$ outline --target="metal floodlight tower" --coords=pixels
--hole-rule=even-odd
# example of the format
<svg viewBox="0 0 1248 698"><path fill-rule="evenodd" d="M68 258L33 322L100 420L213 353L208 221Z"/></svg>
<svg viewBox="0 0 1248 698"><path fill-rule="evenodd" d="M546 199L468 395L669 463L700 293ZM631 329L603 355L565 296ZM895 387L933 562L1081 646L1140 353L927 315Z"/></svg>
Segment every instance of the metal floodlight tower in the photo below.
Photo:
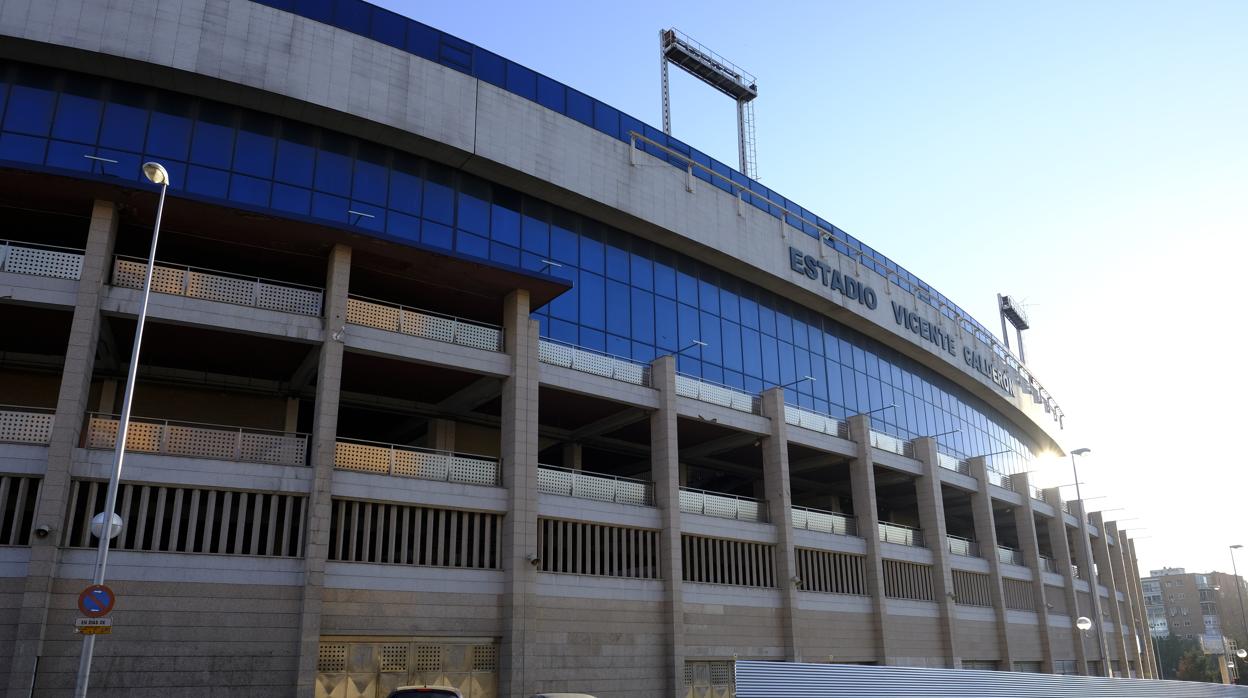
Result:
<svg viewBox="0 0 1248 698"><path fill-rule="evenodd" d="M1025 364L1025 353L1022 334L1024 330L1031 329L1026 313L1019 303L1009 295L998 294L998 302L1002 328L1002 336L1007 349L1010 349L1009 334L1007 327L1007 321L1015 328L1018 338L1019 360Z"/></svg>
<svg viewBox="0 0 1248 698"><path fill-rule="evenodd" d="M660 51L663 127L664 133L671 136L670 98L669 94L668 63L674 64L724 94L734 99L737 105L738 139L740 166L741 172L752 179L758 179L757 169L754 122L752 102L758 95L755 77L674 28L660 30Z"/></svg>

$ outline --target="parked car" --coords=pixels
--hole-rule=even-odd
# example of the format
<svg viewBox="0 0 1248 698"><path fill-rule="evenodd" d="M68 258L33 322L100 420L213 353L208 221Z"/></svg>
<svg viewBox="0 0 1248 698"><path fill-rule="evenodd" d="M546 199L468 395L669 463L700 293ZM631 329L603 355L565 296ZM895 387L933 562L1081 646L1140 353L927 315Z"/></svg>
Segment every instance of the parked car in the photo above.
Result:
<svg viewBox="0 0 1248 698"><path fill-rule="evenodd" d="M463 698L462 692L455 688L447 686L405 686L394 689L387 698Z"/></svg>

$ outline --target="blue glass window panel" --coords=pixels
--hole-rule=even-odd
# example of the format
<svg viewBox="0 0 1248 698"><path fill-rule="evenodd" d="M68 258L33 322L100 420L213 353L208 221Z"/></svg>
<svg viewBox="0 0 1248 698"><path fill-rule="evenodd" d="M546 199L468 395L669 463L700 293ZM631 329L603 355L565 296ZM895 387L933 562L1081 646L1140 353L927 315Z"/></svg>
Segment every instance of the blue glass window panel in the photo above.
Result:
<svg viewBox="0 0 1248 698"><path fill-rule="evenodd" d="M520 250L514 247L500 243L496 241L492 241L490 245L490 259L495 262L517 268L520 264Z"/></svg>
<svg viewBox="0 0 1248 698"><path fill-rule="evenodd" d="M550 234L549 225L544 221L525 214L522 218L521 227L521 240L522 248L527 251L546 258L550 252Z"/></svg>
<svg viewBox="0 0 1248 698"><path fill-rule="evenodd" d="M411 169L407 168L408 163L396 163L396 167L390 171L388 207L414 215L419 215L421 211L422 196L421 191L423 183L416 169L416 164L411 162Z"/></svg>
<svg viewBox="0 0 1248 698"><path fill-rule="evenodd" d="M759 310L759 306L755 300L743 295L740 299L741 322L743 326L755 329L760 329Z"/></svg>
<svg viewBox="0 0 1248 698"><path fill-rule="evenodd" d="M740 322L739 302L736 294L724 288L718 289L719 301L719 313L724 319L736 322Z"/></svg>
<svg viewBox="0 0 1248 698"><path fill-rule="evenodd" d="M186 164L182 162L170 160L161 161L169 176L170 183L169 188L172 190L177 190L184 189L186 185ZM156 188L142 174L140 169L135 175L134 179L141 182L145 187Z"/></svg>
<svg viewBox="0 0 1248 698"><path fill-rule="evenodd" d="M49 90L15 84L11 90L4 122L4 130L33 135L46 136L51 130L53 111L56 94Z"/></svg>
<svg viewBox="0 0 1248 698"><path fill-rule="evenodd" d="M860 411L865 411L871 409L869 401L868 379L864 373L854 371L855 388Z"/></svg>
<svg viewBox="0 0 1248 698"><path fill-rule="evenodd" d="M400 15L378 7L373 7L371 20L370 35L373 39L399 49L404 48L407 20Z"/></svg>
<svg viewBox="0 0 1248 698"><path fill-rule="evenodd" d="M782 341L788 342L792 342L792 326L790 317L782 311L775 311L775 336Z"/></svg>
<svg viewBox="0 0 1248 698"><path fill-rule="evenodd" d="M873 354L864 352L865 358L865 367L867 375L870 377L878 379L880 375L878 358Z"/></svg>
<svg viewBox="0 0 1248 698"><path fill-rule="evenodd" d="M708 363L704 361L702 365L702 371L701 375L704 380L710 381L716 383L723 383L724 376L722 368L713 364Z"/></svg>
<svg viewBox="0 0 1248 698"><path fill-rule="evenodd" d="M567 322L552 318L550 321L550 338L570 344L576 344L579 340L579 334L578 327L573 323Z"/></svg>
<svg viewBox="0 0 1248 698"><path fill-rule="evenodd" d="M793 317L792 322L792 340L795 346L805 349L808 348L807 341L808 336L806 324L799 319Z"/></svg>
<svg viewBox="0 0 1248 698"><path fill-rule="evenodd" d="M588 126L593 126L594 122L594 101L586 95L572 88L567 88L566 93L567 108L566 109L566 115Z"/></svg>
<svg viewBox="0 0 1248 698"><path fill-rule="evenodd" d="M489 259L489 240L487 238L460 230L456 234L455 248L457 252L470 256Z"/></svg>
<svg viewBox="0 0 1248 698"><path fill-rule="evenodd" d="M322 139L321 146L317 152L314 188L319 191L344 196L350 195L352 162L349 153L349 145L345 138L325 133Z"/></svg>
<svg viewBox="0 0 1248 698"><path fill-rule="evenodd" d="M599 101L595 100L593 104L594 110L594 128L606 134L618 139L620 137L619 124L619 111Z"/></svg>
<svg viewBox="0 0 1248 698"><path fill-rule="evenodd" d="M94 168L99 172L99 165L83 155L94 155L94 148L80 143L58 141L54 140L49 143L46 158L46 164L53 167L89 172Z"/></svg>
<svg viewBox="0 0 1248 698"><path fill-rule="evenodd" d="M622 140L629 140L630 136L630 132L634 132L645 135L646 126L639 120L622 112L619 117L620 127L619 129Z"/></svg>
<svg viewBox="0 0 1248 698"><path fill-rule="evenodd" d="M697 346L689 347L696 340L701 340L701 330L698 313L695 307L681 303L677 305L678 323L678 338L677 343L679 349L690 347L682 353L701 358L701 347Z"/></svg>
<svg viewBox="0 0 1248 698"><path fill-rule="evenodd" d="M654 295L639 288L632 288L630 292L631 322L631 335L634 340L651 344L655 342L654 317Z"/></svg>
<svg viewBox="0 0 1248 698"><path fill-rule="evenodd" d="M839 363L840 359L839 348L839 341L835 335L828 333L824 333L823 338L823 347L824 355L831 361Z"/></svg>
<svg viewBox="0 0 1248 698"><path fill-rule="evenodd" d="M270 181L239 174L231 175L229 198L234 201L255 206L268 207L271 189Z"/></svg>
<svg viewBox="0 0 1248 698"><path fill-rule="evenodd" d="M7 103L8 84L4 80L3 72L0 72L0 116L3 115L5 106ZM0 124L2 124L1 120Z"/></svg>
<svg viewBox="0 0 1248 698"><path fill-rule="evenodd" d="M137 180L142 179L146 181L141 172L141 158L137 153L101 149L96 153L100 157L116 160L116 163L96 163L97 171L108 176L131 180Z"/></svg>
<svg viewBox="0 0 1248 698"><path fill-rule="evenodd" d="M653 264L651 260L635 252L630 254L630 276L632 285L638 288L649 290L653 290Z"/></svg>
<svg viewBox="0 0 1248 698"><path fill-rule="evenodd" d="M231 164L231 154L234 148L234 140L235 130L231 127L200 120L195 125L191 148L191 159L196 163L219 168L229 168ZM267 177L271 173L263 173Z"/></svg>
<svg viewBox="0 0 1248 698"><path fill-rule="evenodd" d="M659 355L654 346L634 341L632 344L632 360L647 364L650 363Z"/></svg>
<svg viewBox="0 0 1248 698"><path fill-rule="evenodd" d="M656 293L671 298L675 298L677 294L676 275L675 269L671 266L656 259L654 265L654 289Z"/></svg>
<svg viewBox="0 0 1248 698"><path fill-rule="evenodd" d="M763 366L762 367L762 377L765 382L771 385L776 385L780 383L780 364L779 349L777 341L772 337L765 335L761 335L761 345Z"/></svg>
<svg viewBox="0 0 1248 698"><path fill-rule="evenodd" d="M43 164L47 147L47 139L7 132L0 135L0 159L12 160L38 164Z"/></svg>
<svg viewBox="0 0 1248 698"><path fill-rule="evenodd" d="M429 26L409 20L407 26L406 49L416 55L431 60L438 60L439 32Z"/></svg>
<svg viewBox="0 0 1248 698"><path fill-rule="evenodd" d="M647 125L643 125L636 129L649 139L659 144L666 146L669 140L667 135L660 130ZM653 145L646 143L643 147L644 151L652 156L666 160L668 156L665 152Z"/></svg>
<svg viewBox="0 0 1248 698"><path fill-rule="evenodd" d="M692 275L683 270L676 272L677 290L677 298L680 302L696 306L698 303L698 294L697 279Z"/></svg>
<svg viewBox="0 0 1248 698"><path fill-rule="evenodd" d="M579 237L573 232L558 225L551 225L551 257L556 261L576 266L579 258Z"/></svg>
<svg viewBox="0 0 1248 698"><path fill-rule="evenodd" d="M794 349L791 343L778 340L777 343L780 374L779 379L782 384L787 384L796 381L799 377L796 372L794 353Z"/></svg>
<svg viewBox="0 0 1248 698"><path fill-rule="evenodd" d="M720 340L722 348L722 362L725 367L737 371L743 370L743 365L741 341L741 327L736 323L721 319L721 329Z"/></svg>
<svg viewBox="0 0 1248 698"><path fill-rule="evenodd" d="M492 218L490 224L491 234L494 239L508 245L519 246L521 238L520 232L521 218L519 211L496 203L491 206Z"/></svg>
<svg viewBox="0 0 1248 698"><path fill-rule="evenodd" d="M369 161L361 157L356 159L353 174L352 197L357 200L380 206L385 206L388 184L388 169L383 162Z"/></svg>
<svg viewBox="0 0 1248 698"><path fill-rule="evenodd" d="M678 372L693 376L700 377L702 373L702 364L696 357L685 354L680 354L676 356L676 367Z"/></svg>
<svg viewBox="0 0 1248 698"><path fill-rule="evenodd" d="M614 280L607 279L606 284L606 328L608 332L623 335L628 335L631 329L630 308L630 291L627 285Z"/></svg>
<svg viewBox="0 0 1248 698"><path fill-rule="evenodd" d="M612 235L605 248L606 256L606 273L608 277L625 283L629 282L629 269L630 265L628 251L621 246L625 241L618 235Z"/></svg>
<svg viewBox="0 0 1248 698"><path fill-rule="evenodd" d="M390 211L386 218L386 232L393 237L418 243L421 239L420 231L421 225L419 218Z"/></svg>
<svg viewBox="0 0 1248 698"><path fill-rule="evenodd" d="M742 327L742 340L743 370L747 377L761 378L763 374L761 348L761 334L753 329Z"/></svg>
<svg viewBox="0 0 1248 698"><path fill-rule="evenodd" d="M334 0L334 4L332 24L348 31L362 35L368 35L370 24L371 7L361 0Z"/></svg>
<svg viewBox="0 0 1248 698"><path fill-rule="evenodd" d="M582 269L596 272L600 274L604 272L604 256L603 243L592 234L588 232L580 237L580 265Z"/></svg>
<svg viewBox="0 0 1248 698"><path fill-rule="evenodd" d="M841 369L841 378L843 401L844 406L854 414L858 414L858 399L856 389L856 385L855 374L851 368L842 366Z"/></svg>
<svg viewBox="0 0 1248 698"><path fill-rule="evenodd" d="M538 74L537 79L537 102L543 106L559 113L564 113L566 106L565 89L564 85L545 76Z"/></svg>
<svg viewBox="0 0 1248 698"><path fill-rule="evenodd" d="M422 214L425 219L449 225L454 223L454 192L450 186L429 179L424 182L423 205Z"/></svg>
<svg viewBox="0 0 1248 698"><path fill-rule="evenodd" d="M745 386L745 377L737 371L731 370L724 370L723 383L728 386L739 390L743 390Z"/></svg>
<svg viewBox="0 0 1248 698"><path fill-rule="evenodd" d="M296 13L303 16L323 23L327 23L331 22L333 14L334 4L332 0L295 0Z"/></svg>
<svg viewBox="0 0 1248 698"><path fill-rule="evenodd" d="M348 204L349 208L348 217L348 224L353 227L380 232L385 229L386 209L358 200L351 200Z"/></svg>
<svg viewBox="0 0 1248 698"><path fill-rule="evenodd" d="M843 403L843 389L841 379L841 372L838 366L833 365L825 367L829 370L824 371L825 385L826 385L825 392L829 401L840 404Z"/></svg>
<svg viewBox="0 0 1248 698"><path fill-rule="evenodd" d="M451 250L453 243L453 230L448 226L426 220L422 222L421 231L421 241L425 244L434 247Z"/></svg>
<svg viewBox="0 0 1248 698"><path fill-rule="evenodd" d="M605 329L605 281L602 276L581 269L578 280L577 288L580 299L580 313L579 318L582 325L598 329Z"/></svg>
<svg viewBox="0 0 1248 698"><path fill-rule="evenodd" d="M655 295L654 301L655 315L656 345L660 350L675 351L681 348L678 344L677 305L675 301Z"/></svg>
<svg viewBox="0 0 1248 698"><path fill-rule="evenodd" d="M227 171L192 165L189 169L186 184L187 191L198 194L218 198L226 198L229 187L229 175Z"/></svg>
<svg viewBox="0 0 1248 698"><path fill-rule="evenodd" d="M716 314L720 314L719 295L719 288L707 280L699 280L699 307L704 311Z"/></svg>
<svg viewBox="0 0 1248 698"><path fill-rule="evenodd" d="M826 364L822 358L813 354L807 354L807 363L808 369L805 375L810 375L815 379L814 383L809 389L812 395L817 399L827 400L827 377Z"/></svg>
<svg viewBox="0 0 1248 698"><path fill-rule="evenodd" d="M62 93L58 102L52 130L53 137L64 140L76 141L84 143L95 143L98 137L103 107L99 100L67 93Z"/></svg>
<svg viewBox="0 0 1248 698"><path fill-rule="evenodd" d="M100 137L100 144L106 147L139 153L143 148L147 126L148 114L143 105L146 94L136 88L114 84L112 87L110 101L105 105Z"/></svg>
<svg viewBox="0 0 1248 698"><path fill-rule="evenodd" d="M579 344L587 348L602 351L606 351L605 333L598 330L591 329L581 326L579 334Z"/></svg>
<svg viewBox="0 0 1248 698"><path fill-rule="evenodd" d="M628 358L630 350L630 342L627 338L611 334L607 334L606 349L607 353L617 356Z"/></svg>
<svg viewBox="0 0 1248 698"><path fill-rule="evenodd" d="M340 223L346 223L348 219L349 200L345 198L319 192L313 194L311 216Z"/></svg>
<svg viewBox="0 0 1248 698"><path fill-rule="evenodd" d="M462 40L444 33L439 34L438 61L447 66L466 73L471 73L472 65L472 55L473 45Z"/></svg>
<svg viewBox="0 0 1248 698"><path fill-rule="evenodd" d="M855 345L852 349L853 362L853 366L856 371L865 373L866 369L866 353L862 348Z"/></svg>
<svg viewBox="0 0 1248 698"><path fill-rule="evenodd" d="M552 317L574 322L578 321L578 290L575 286L552 300L547 306ZM574 283L576 274L574 269L563 267L561 268L551 268L550 272L552 276Z"/></svg>
<svg viewBox="0 0 1248 698"><path fill-rule="evenodd" d="M759 328L763 333L774 337L777 333L776 322L776 313L770 308L764 305L760 304L758 308L759 316Z"/></svg>
<svg viewBox="0 0 1248 698"><path fill-rule="evenodd" d="M244 114L241 128L237 131L235 145L233 168L242 173L258 177L271 178L273 173L276 140L273 136L272 120L265 116L252 114Z"/></svg>
<svg viewBox="0 0 1248 698"><path fill-rule="evenodd" d="M507 61L501 57L493 53L477 47L474 51L474 75L478 78L501 88L507 88Z"/></svg>
<svg viewBox="0 0 1248 698"><path fill-rule="evenodd" d="M720 328L720 319L715 315L702 311L699 315L700 324L699 339L707 344L702 348L701 355L704 362L708 362L717 365L723 365L723 349Z"/></svg>
<svg viewBox="0 0 1248 698"><path fill-rule="evenodd" d="M537 74L532 70L508 60L506 68L507 80L506 88L510 91L527 99L536 101L537 95Z"/></svg>
<svg viewBox="0 0 1248 698"><path fill-rule="evenodd" d="M189 151L192 122L188 117L153 111L148 129L146 152L157 157L185 160Z"/></svg>
<svg viewBox="0 0 1248 698"><path fill-rule="evenodd" d="M278 140L275 174L275 179L285 182L306 187L311 187L313 180L314 163L316 155L314 150L310 145L288 140L285 133L282 139Z"/></svg>

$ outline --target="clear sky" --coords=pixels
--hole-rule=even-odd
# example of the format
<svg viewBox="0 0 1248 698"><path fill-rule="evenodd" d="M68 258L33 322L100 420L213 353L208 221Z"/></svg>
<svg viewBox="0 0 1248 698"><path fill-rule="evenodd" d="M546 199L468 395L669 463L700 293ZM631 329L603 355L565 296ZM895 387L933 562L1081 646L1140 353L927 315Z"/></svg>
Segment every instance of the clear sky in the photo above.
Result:
<svg viewBox="0 0 1248 698"><path fill-rule="evenodd" d="M1194 571L1231 568L1227 545L1248 542L1248 378L1244 378L1248 191L1248 1L976 3L968 1L656 2L421 2L382 0L378 3L464 38L592 95L652 125L661 126L657 30L673 25L759 77L756 112L760 180L900 262L992 328L998 327L995 293L1003 291L1025 301L1033 329L1025 336L1028 364L1067 412L1064 445L1093 449L1079 462L1089 504L1135 528L1141 569L1180 565ZM734 105L726 98L675 69L671 71L674 136L730 164L736 162ZM1068 459L1036 475L1039 485L1072 483Z"/></svg>

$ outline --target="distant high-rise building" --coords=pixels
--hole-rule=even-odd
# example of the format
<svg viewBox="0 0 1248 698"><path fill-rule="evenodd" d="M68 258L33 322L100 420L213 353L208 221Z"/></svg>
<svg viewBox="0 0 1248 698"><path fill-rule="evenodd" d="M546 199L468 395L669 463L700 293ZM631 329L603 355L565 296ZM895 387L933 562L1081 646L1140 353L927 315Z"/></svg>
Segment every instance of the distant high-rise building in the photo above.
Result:
<svg viewBox="0 0 1248 698"><path fill-rule="evenodd" d="M1189 573L1183 568L1167 567L1150 571L1150 576L1143 577L1141 582L1150 634L1154 637L1176 636L1181 638L1197 640L1203 635L1210 638L1227 637L1235 639L1241 647L1248 645L1248 635L1245 631L1246 623L1235 584L1248 591L1243 579L1224 572Z"/></svg>

